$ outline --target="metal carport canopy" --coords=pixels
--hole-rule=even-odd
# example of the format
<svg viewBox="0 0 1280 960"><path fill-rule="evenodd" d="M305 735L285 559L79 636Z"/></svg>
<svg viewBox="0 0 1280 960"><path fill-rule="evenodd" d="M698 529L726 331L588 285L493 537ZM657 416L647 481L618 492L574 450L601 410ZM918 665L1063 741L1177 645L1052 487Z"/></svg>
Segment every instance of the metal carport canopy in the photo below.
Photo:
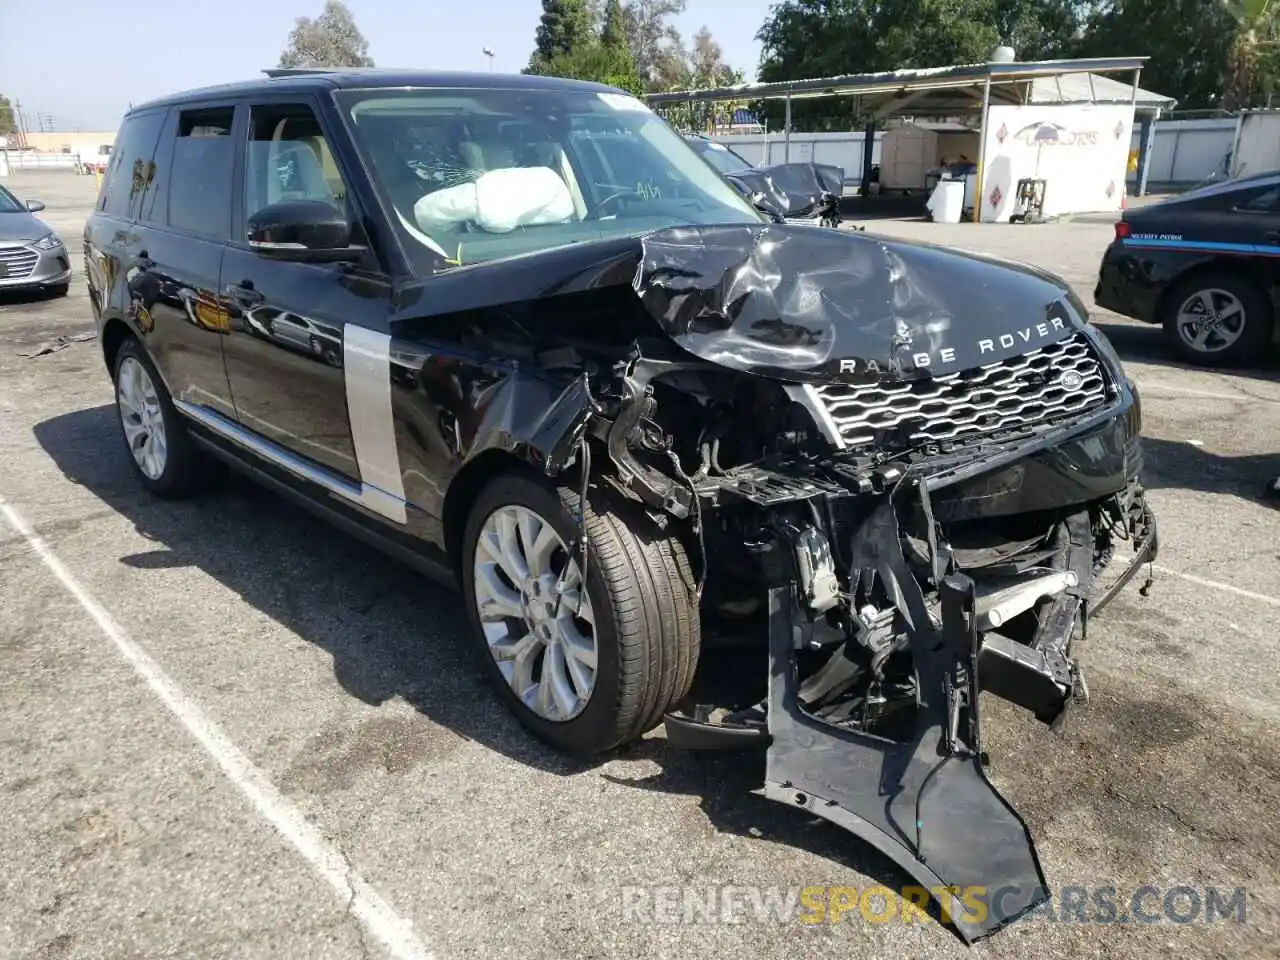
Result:
<svg viewBox="0 0 1280 960"><path fill-rule="evenodd" d="M870 119L866 131L862 193L867 194L876 121L904 112L916 117L980 114L984 129L991 104L1129 102L1140 115L1157 116L1177 101L1138 87L1146 56L1029 61L993 62L741 85L711 89L659 92L645 96L651 106L697 102L785 100L784 158L790 160L791 104L793 100L844 96L857 97L863 116ZM1140 149L1143 170L1149 149L1149 123L1145 123ZM1118 84L1102 75L1132 72L1132 84ZM985 158L979 155L979 187L982 180ZM1096 88L1100 80L1105 88L1101 97Z"/></svg>
<svg viewBox="0 0 1280 960"><path fill-rule="evenodd" d="M914 94L991 87L993 98L1016 103L1025 102L1034 79L1075 74L1139 73L1149 57L1117 57L1026 62L995 62L783 81L698 90L670 91L648 94L645 100L651 105L698 102L786 99L794 100L838 96L854 96L892 100ZM931 110L924 97L920 103L913 101L911 113L942 112L953 107L939 105ZM1152 106L1167 107L1171 99L1151 94Z"/></svg>

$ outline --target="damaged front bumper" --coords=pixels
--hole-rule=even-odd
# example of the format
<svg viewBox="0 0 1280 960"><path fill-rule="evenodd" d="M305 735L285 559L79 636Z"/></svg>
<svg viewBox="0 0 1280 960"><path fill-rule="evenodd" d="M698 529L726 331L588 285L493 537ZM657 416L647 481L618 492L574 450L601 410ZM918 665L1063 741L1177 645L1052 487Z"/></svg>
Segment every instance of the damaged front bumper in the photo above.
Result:
<svg viewBox="0 0 1280 960"><path fill-rule="evenodd" d="M1073 703L1087 698L1087 686L1074 648L1087 635L1087 623L1157 554L1157 526L1136 478L1116 493L1056 509L1055 534L1044 554L1024 551L1022 568L946 536L976 518L975 498L990 507L996 490L1010 490L987 460L985 474L966 469L920 476L892 474L853 533L793 523L778 524L771 542L757 546L763 558L768 625L768 687L764 701L732 712L694 702L666 716L668 740L690 749L766 748L765 796L829 820L883 851L937 900L941 914L969 943L990 934L1048 900L1047 884L1027 826L985 776L978 695L984 690L1017 704L1057 729ZM1134 467L1136 438L1121 437L1110 470ZM830 612L841 603L855 611L843 631L834 628ZM871 583L886 602L859 609ZM908 675L889 666L895 658L910 661ZM1064 457L1059 445L1046 447L1052 457ZM849 541L845 551L831 537Z"/></svg>

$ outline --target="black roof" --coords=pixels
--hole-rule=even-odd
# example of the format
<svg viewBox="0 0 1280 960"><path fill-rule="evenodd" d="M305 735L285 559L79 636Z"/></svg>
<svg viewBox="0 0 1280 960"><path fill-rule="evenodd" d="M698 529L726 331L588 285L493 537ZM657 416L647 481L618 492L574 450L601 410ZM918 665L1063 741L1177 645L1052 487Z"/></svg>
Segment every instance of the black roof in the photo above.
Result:
<svg viewBox="0 0 1280 960"><path fill-rule="evenodd" d="M264 71L265 77L246 81L182 91L151 100L133 107L129 113L202 101L215 101L284 90L311 92L318 90L386 88L455 88L459 89L588 90L619 93L624 92L603 84L564 78L534 75L371 68L343 68L339 69L273 69Z"/></svg>

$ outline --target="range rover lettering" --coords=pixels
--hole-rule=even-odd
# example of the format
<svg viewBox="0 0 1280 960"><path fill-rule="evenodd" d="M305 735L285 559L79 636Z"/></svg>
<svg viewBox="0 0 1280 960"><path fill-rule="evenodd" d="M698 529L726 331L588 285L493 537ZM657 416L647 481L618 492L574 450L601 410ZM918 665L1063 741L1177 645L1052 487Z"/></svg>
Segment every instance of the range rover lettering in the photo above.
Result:
<svg viewBox="0 0 1280 960"><path fill-rule="evenodd" d="M84 245L89 284L124 441L140 483L163 498L193 495L224 461L409 563L461 588L477 654L500 696L531 733L565 752L602 753L660 727L683 748L763 750L767 796L834 822L885 852L939 898L964 938L983 937L1047 898L1029 830L985 777L978 691L1010 699L1051 725L1088 692L1074 642L1156 548L1156 526L1143 494L1139 397L1078 297L1052 274L955 250L777 222L761 214L640 101L606 86L549 78L366 71L270 71L265 79L170 97L133 109L125 119ZM724 644L747 645L757 691L720 703L693 681L728 669ZM1002 894L978 917L943 889L980 886Z"/></svg>

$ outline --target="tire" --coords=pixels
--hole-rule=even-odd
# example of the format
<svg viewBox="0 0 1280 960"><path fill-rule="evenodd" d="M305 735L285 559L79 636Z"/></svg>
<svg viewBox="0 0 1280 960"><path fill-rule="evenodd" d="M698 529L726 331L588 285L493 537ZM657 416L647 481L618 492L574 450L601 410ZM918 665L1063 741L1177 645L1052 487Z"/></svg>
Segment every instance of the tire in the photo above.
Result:
<svg viewBox="0 0 1280 960"><path fill-rule="evenodd" d="M564 710L558 718L539 713L518 695L495 658L478 608L478 593L490 591L478 585L478 568L495 569L492 555L480 546L481 537L493 534L499 518L528 510L549 524L561 541L547 566L560 572L577 535L578 492L555 487L535 474L511 473L499 476L483 490L472 509L465 528L460 574L475 646L502 699L529 732L554 748L575 755L598 754L639 738L688 694L700 652L700 625L694 578L682 544L662 533L643 515L594 495L584 517L588 543L587 594L594 617L595 663L594 686L575 716ZM531 632L531 603L526 603L523 618L488 623L494 635ZM529 669L540 677L553 655L544 643ZM522 593L525 599L538 595L536 585ZM503 575L500 582L504 590L514 579ZM525 687L526 696L538 703L532 687ZM586 622L572 620L576 630Z"/></svg>
<svg viewBox="0 0 1280 960"><path fill-rule="evenodd" d="M1209 367L1229 367L1255 363L1264 356L1270 345L1273 313L1266 296L1250 281L1232 273L1220 271L1204 271L1188 277L1170 289L1163 303L1161 321L1168 342L1182 359L1193 365ZM1236 331L1230 321L1235 314L1223 317L1228 324L1221 333L1211 334L1203 347L1197 347L1187 324L1179 319L1195 310L1202 314L1204 305L1212 302L1216 310L1238 306L1242 327ZM1194 305L1198 298L1200 308Z"/></svg>
<svg viewBox="0 0 1280 960"><path fill-rule="evenodd" d="M60 298L68 295L70 287L69 283L62 283L49 286L45 288L46 293L52 298Z"/></svg>
<svg viewBox="0 0 1280 960"><path fill-rule="evenodd" d="M164 499L181 499L191 496L202 488L202 470L210 470L207 460L194 445L183 419L176 409L162 380L145 350L136 338L130 337L119 347L113 372L116 397L117 418L130 464L141 483L151 493ZM164 451L160 469L149 472L134 452L137 435L132 443L126 421L138 426L128 410L128 403L122 393L122 377L130 377L136 368L145 378L139 383L144 387L149 415L153 424L158 422L163 428ZM142 432L149 435L139 446L150 443L155 434L144 427Z"/></svg>

